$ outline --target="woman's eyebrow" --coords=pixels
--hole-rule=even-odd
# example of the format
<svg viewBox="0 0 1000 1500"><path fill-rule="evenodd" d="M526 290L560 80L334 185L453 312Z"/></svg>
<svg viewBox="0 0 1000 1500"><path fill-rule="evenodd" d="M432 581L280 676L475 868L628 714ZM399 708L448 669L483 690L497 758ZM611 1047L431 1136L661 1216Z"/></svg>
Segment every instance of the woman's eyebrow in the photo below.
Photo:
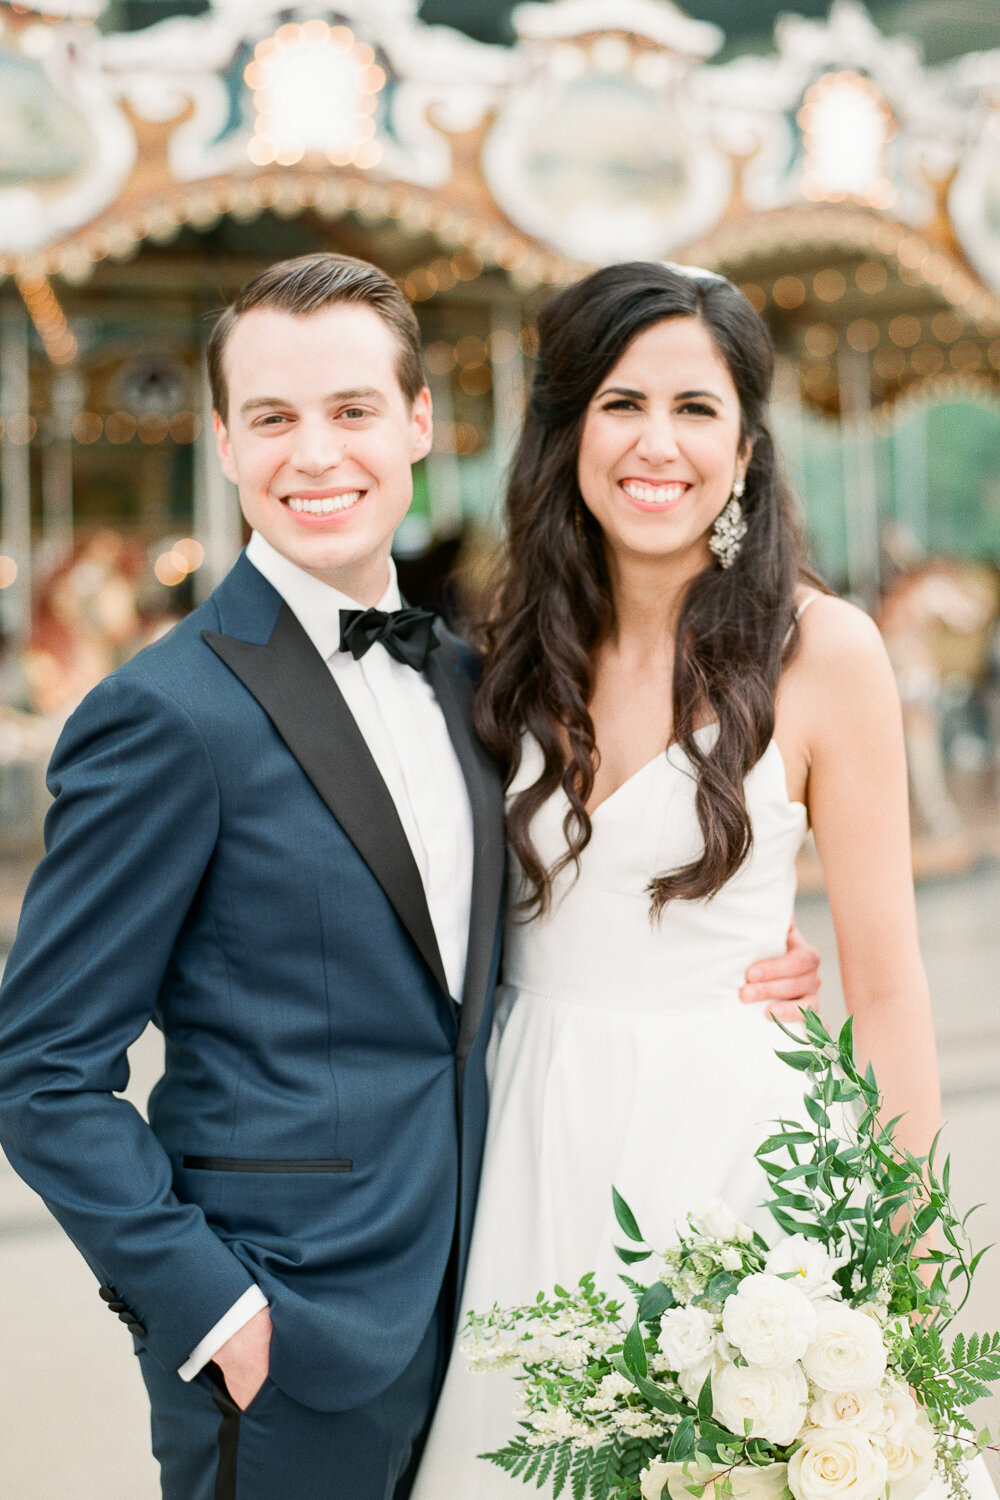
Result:
<svg viewBox="0 0 1000 1500"><path fill-rule="evenodd" d="M598 393L598 396L594 399L599 399L605 395L610 394L615 394L627 397L633 399L645 399L644 393L635 389L619 387L607 387Z"/></svg>

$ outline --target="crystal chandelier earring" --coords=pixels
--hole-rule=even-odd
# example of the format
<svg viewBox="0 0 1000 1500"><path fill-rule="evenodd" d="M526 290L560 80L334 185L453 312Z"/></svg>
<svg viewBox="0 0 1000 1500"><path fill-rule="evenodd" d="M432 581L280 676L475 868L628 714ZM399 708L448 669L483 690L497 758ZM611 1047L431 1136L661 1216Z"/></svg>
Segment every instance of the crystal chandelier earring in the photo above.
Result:
<svg viewBox="0 0 1000 1500"><path fill-rule="evenodd" d="M729 569L735 561L748 528L740 502L745 490L745 480L741 478L734 482L731 496L713 524L708 544L710 549L717 559L721 568Z"/></svg>

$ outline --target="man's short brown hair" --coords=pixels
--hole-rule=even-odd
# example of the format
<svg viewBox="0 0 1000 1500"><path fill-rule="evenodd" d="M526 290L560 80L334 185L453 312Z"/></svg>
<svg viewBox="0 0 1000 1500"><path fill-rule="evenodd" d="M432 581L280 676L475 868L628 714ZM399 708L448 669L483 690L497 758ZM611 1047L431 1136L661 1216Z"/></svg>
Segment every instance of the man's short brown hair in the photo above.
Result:
<svg viewBox="0 0 1000 1500"><path fill-rule="evenodd" d="M397 374L405 399L411 404L425 384L419 325L409 302L389 276L368 261L336 253L316 253L276 263L250 280L217 320L207 345L207 362L213 409L227 422L228 391L223 359L229 337L239 317L251 309L270 308L301 317L341 302L370 306L384 321L396 337L398 345Z"/></svg>

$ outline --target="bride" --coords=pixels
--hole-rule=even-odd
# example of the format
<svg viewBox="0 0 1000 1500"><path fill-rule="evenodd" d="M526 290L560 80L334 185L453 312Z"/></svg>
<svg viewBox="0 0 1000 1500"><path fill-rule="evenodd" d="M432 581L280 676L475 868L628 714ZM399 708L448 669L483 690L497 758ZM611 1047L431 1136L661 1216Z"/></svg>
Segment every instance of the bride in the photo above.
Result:
<svg viewBox="0 0 1000 1500"><path fill-rule="evenodd" d="M910 868L906 774L899 702L883 643L868 616L822 589L806 568L766 419L774 351L764 325L734 285L710 273L638 262L604 268L552 299L540 317L537 374L508 493L509 549L477 705L477 730L506 766L513 888L481 1190L462 1307L515 1304L592 1269L608 1291L620 1291L611 1184L626 1197L651 1243L667 1243L674 1220L716 1194L761 1229L764 1182L752 1154L772 1119L801 1112L801 1077L773 1056L777 1037L761 1006L739 1005L742 974L757 953L783 949L795 895L795 856L809 824L823 867L858 1054L872 1061L901 1145L925 1155L938 1124L939 1092L928 992L918 949ZM470 1374L455 1352L416 1483L413 1500L509 1500L522 1486L478 1457L515 1434L515 1390L506 1376Z"/></svg>

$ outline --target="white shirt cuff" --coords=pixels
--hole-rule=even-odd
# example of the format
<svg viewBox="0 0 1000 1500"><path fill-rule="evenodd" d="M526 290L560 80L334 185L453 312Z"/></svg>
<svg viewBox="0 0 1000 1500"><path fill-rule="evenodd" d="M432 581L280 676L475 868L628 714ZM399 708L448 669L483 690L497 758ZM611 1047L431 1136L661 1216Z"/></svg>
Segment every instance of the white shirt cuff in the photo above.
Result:
<svg viewBox="0 0 1000 1500"><path fill-rule="evenodd" d="M183 1381L190 1382L213 1357L216 1352L241 1328L269 1304L260 1287L255 1284L244 1293L202 1339L179 1369L178 1374Z"/></svg>

